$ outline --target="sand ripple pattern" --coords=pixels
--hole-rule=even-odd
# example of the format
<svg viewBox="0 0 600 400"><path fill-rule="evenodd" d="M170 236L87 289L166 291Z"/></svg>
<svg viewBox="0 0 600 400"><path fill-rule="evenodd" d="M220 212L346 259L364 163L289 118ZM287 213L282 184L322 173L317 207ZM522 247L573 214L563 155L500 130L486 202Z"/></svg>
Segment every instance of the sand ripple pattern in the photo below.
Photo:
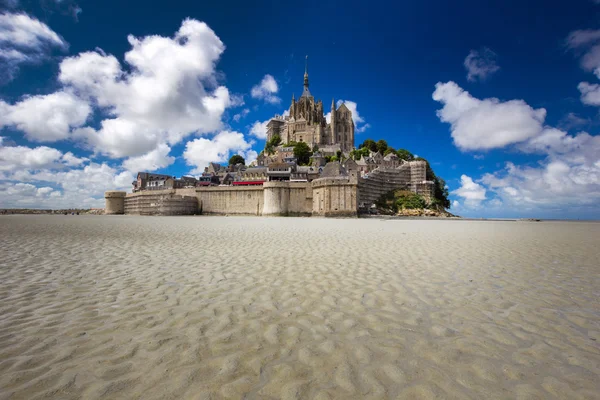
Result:
<svg viewBox="0 0 600 400"><path fill-rule="evenodd" d="M309 218L74 216L9 216L0 218L0 399L515 399L600 399L600 223L343 220Z"/></svg>

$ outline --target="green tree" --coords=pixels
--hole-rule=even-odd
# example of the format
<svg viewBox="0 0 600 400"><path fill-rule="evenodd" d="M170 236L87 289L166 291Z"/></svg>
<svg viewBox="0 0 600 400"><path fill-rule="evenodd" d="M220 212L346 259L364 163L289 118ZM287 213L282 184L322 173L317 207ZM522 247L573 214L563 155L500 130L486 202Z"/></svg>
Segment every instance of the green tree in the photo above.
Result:
<svg viewBox="0 0 600 400"><path fill-rule="evenodd" d="M359 144L359 149L366 148L371 151L376 152L377 150L377 144L374 140L370 139L366 139L360 146Z"/></svg>
<svg viewBox="0 0 600 400"><path fill-rule="evenodd" d="M434 182L432 206L440 206L446 209L450 208L451 204L449 198L449 193L445 182L443 178L437 176L427 160L421 157L414 158L417 161L426 161L426 180Z"/></svg>
<svg viewBox="0 0 600 400"><path fill-rule="evenodd" d="M414 160L414 155L409 151L405 149L398 149L396 152L396 153L400 159L407 161L411 161Z"/></svg>
<svg viewBox="0 0 600 400"><path fill-rule="evenodd" d="M388 145L386 141L382 139L381 138L378 142L377 140L376 147L377 151L381 154L384 154L388 147Z"/></svg>
<svg viewBox="0 0 600 400"><path fill-rule="evenodd" d="M386 156L391 153L396 153L396 150L391 147L388 146L384 153L382 154L385 156Z"/></svg>
<svg viewBox="0 0 600 400"><path fill-rule="evenodd" d="M241 164L245 165L245 160L241 155L235 154L229 160L229 165L234 165Z"/></svg>
<svg viewBox="0 0 600 400"><path fill-rule="evenodd" d="M281 137L278 135L276 134L272 136L271 140L269 140L269 143L273 146L275 147L280 145L281 143Z"/></svg>
<svg viewBox="0 0 600 400"><path fill-rule="evenodd" d="M312 152L314 153L318 152L319 148L317 144L314 144L313 149L312 147Z"/></svg>
<svg viewBox="0 0 600 400"><path fill-rule="evenodd" d="M266 142L265 147L265 152L269 155L271 155L275 153L275 148L281 144L281 137L278 135L274 135L271 139Z"/></svg>
<svg viewBox="0 0 600 400"><path fill-rule="evenodd" d="M440 177L436 176L434 180L434 205L438 204L447 210L452 206L448 197L449 195L448 189L446 185L445 180Z"/></svg>
<svg viewBox="0 0 600 400"><path fill-rule="evenodd" d="M426 200L419 195L407 190L393 190L382 195L375 203L377 208L384 213L396 213L402 209L422 209L426 207Z"/></svg>
<svg viewBox="0 0 600 400"><path fill-rule="evenodd" d="M310 162L310 157L312 154L310 150L310 148L307 143L303 142L299 142L294 145L294 151L293 149L294 157L296 158L299 165L306 165Z"/></svg>
<svg viewBox="0 0 600 400"><path fill-rule="evenodd" d="M396 205L398 210L403 209L422 209L426 207L426 202L420 195L410 192L403 192L397 195L396 200Z"/></svg>
<svg viewBox="0 0 600 400"><path fill-rule="evenodd" d="M350 156L355 160L359 160L363 155L366 156L368 156L370 151L367 147L363 147L358 149L353 150L350 152Z"/></svg>

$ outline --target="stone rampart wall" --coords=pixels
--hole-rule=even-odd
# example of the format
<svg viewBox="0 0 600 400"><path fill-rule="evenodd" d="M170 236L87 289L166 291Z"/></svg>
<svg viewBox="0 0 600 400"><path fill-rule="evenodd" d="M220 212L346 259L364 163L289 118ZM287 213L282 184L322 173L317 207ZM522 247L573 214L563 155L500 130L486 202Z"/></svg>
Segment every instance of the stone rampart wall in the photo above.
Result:
<svg viewBox="0 0 600 400"><path fill-rule="evenodd" d="M358 211L357 196L357 184L346 178L320 178L312 182L313 193L312 210L313 215L329 217L356 216Z"/></svg>
<svg viewBox="0 0 600 400"><path fill-rule="evenodd" d="M433 182L426 182L426 167L427 165L425 161L414 161L403 164L396 168L378 168L369 173L368 178L360 178L358 182L359 197L358 201L360 206L370 207L373 204L383 195L393 190L409 190L422 196L427 202L431 202L433 195Z"/></svg>
<svg viewBox="0 0 600 400"><path fill-rule="evenodd" d="M415 192L419 195L423 197L427 203L431 203L434 198L434 183L432 182L425 182L421 183L414 184L415 188Z"/></svg>
<svg viewBox="0 0 600 400"><path fill-rule="evenodd" d="M288 215L312 215L313 190L311 184L307 182L291 182L289 188L289 196Z"/></svg>
<svg viewBox="0 0 600 400"><path fill-rule="evenodd" d="M312 188L309 182L279 182L273 181L264 183L264 195L265 203L263 211L263 215L310 215L312 211Z"/></svg>
<svg viewBox="0 0 600 400"><path fill-rule="evenodd" d="M105 194L105 214L107 215L124 214L124 199L126 196L126 192L120 191L106 191Z"/></svg>
<svg viewBox="0 0 600 400"><path fill-rule="evenodd" d="M226 214L235 215L262 215L264 202L263 186L229 186L225 187L215 186L209 187L193 189L198 200L198 206L202 214L213 214L222 215Z"/></svg>
<svg viewBox="0 0 600 400"><path fill-rule="evenodd" d="M369 173L368 178L359 178L358 183L359 198L358 201L359 205L364 205L368 207L376 202L382 195L387 193L392 190L405 189L409 190L411 182L411 166L407 163L399 167L389 169L379 168Z"/></svg>
<svg viewBox="0 0 600 400"><path fill-rule="evenodd" d="M198 213L198 199L194 196L186 196L176 193L178 190L162 190L158 191L151 191L128 194L124 200L124 214L150 215L193 215Z"/></svg>
<svg viewBox="0 0 600 400"><path fill-rule="evenodd" d="M288 215L355 216L357 209L357 184L346 178L321 178L311 182L265 182L263 186L232 186L222 187L216 186L197 188L145 191L127 194L124 199L114 198L107 193L107 206L110 202L111 209L115 210L119 208L118 200L123 201L124 214L155 215L191 215L195 214L236 215Z"/></svg>

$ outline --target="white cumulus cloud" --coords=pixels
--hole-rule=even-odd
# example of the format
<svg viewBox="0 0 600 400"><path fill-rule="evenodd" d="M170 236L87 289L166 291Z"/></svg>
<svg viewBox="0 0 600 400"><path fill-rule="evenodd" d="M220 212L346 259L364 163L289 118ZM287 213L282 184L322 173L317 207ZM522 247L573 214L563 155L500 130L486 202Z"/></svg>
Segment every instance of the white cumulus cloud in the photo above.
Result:
<svg viewBox="0 0 600 400"><path fill-rule="evenodd" d="M232 118L235 122L239 122L242 118L246 117L250 112L250 110L246 108L247 109L243 109L240 113L235 114Z"/></svg>
<svg viewBox="0 0 600 400"><path fill-rule="evenodd" d="M34 170L54 166L60 161L62 154L59 150L44 146L34 148L30 148L25 146L12 146L6 147L2 146L0 149L0 171L16 171L22 169L32 169Z"/></svg>
<svg viewBox="0 0 600 400"><path fill-rule="evenodd" d="M600 30L591 30L577 30L570 33L566 40L566 46L575 52L580 56L582 68L586 71L593 72L600 80ZM600 106L600 85L586 82L581 82L578 86L581 96L582 103L595 106Z"/></svg>
<svg viewBox="0 0 600 400"><path fill-rule="evenodd" d="M255 137L263 140L267 138L267 126L270 121L271 120L267 120L262 122L258 121L255 121L252 125L250 129L250 134Z"/></svg>
<svg viewBox="0 0 600 400"><path fill-rule="evenodd" d="M45 146L40 146L33 148L25 146L2 146L0 141L0 172L11 172L47 169L66 169L64 168L79 166L89 161L88 158L75 156L71 151L64 154L59 150Z"/></svg>
<svg viewBox="0 0 600 400"><path fill-rule="evenodd" d="M169 155L171 148L165 144L160 144L157 148L141 156L127 158L123 163L123 167L127 170L133 172L150 171L154 171L158 169L164 168L172 164L175 160L175 158Z"/></svg>
<svg viewBox="0 0 600 400"><path fill-rule="evenodd" d="M63 51L68 48L68 43L55 32L42 22L23 13L5 13L0 15L0 82L4 82L12 80L18 71L20 65L26 63L38 63L50 56L53 49L57 49Z"/></svg>
<svg viewBox="0 0 600 400"><path fill-rule="evenodd" d="M253 142L246 139L242 133L223 130L223 116L227 108L243 105L243 97L232 95L226 87L219 84L223 74L215 68L226 46L205 23L187 18L172 37L155 35L140 37L128 36L130 50L126 52L122 60L99 49L80 53L61 61L58 79L60 86L56 93L25 96L15 103L0 102L0 128L7 127L21 131L27 140L41 142L69 140L93 153L65 152L45 146L14 146L14 141L0 137L0 203L7 207L103 207L103 192L110 189L130 190L135 171L165 168L175 161L170 148L191 136L197 136L186 144L184 155L186 162L200 172L209 161L226 162L232 154L239 153L250 163L258 155L252 148ZM99 163L91 160L99 153L121 161ZM0 51L18 58L15 48L0 47ZM265 88L274 95L274 87L267 81ZM250 111L244 110L238 113L242 119ZM45 41L54 41L50 36Z"/></svg>
<svg viewBox="0 0 600 400"><path fill-rule="evenodd" d="M22 100L12 105L0 100L0 128L7 126L12 126L24 132L27 138L32 141L43 142L52 142L68 138L72 128L81 126L86 123L92 111L89 105L69 91L59 91L51 94L26 97Z"/></svg>
<svg viewBox="0 0 600 400"><path fill-rule="evenodd" d="M5 177L4 182L0 182L0 198L0 203L5 207L23 208L27 207L36 208L104 208L104 192L108 190L130 190L134 176L131 172L121 171L106 164L91 163L81 168L65 170L55 169L50 166L44 169L37 170L29 169L20 169ZM52 186L57 187L52 191L47 190Z"/></svg>
<svg viewBox="0 0 600 400"><path fill-rule="evenodd" d="M72 152L68 152L64 154L63 154L61 158L61 160L66 166L71 167L79 166L83 164L84 163L89 161L89 159L85 157L79 157L75 156Z"/></svg>
<svg viewBox="0 0 600 400"><path fill-rule="evenodd" d="M519 143L536 136L542 131L546 113L545 108L534 109L522 100L512 100L503 102L495 98L480 100L472 96L452 81L445 83L438 83L433 94L433 99L443 104L443 108L437 111L437 115L440 120L451 124L451 134L456 146L462 150L487 150L495 148L501 148L512 144Z"/></svg>
<svg viewBox="0 0 600 400"><path fill-rule="evenodd" d="M465 206L471 208L475 208L479 206L482 201L486 200L486 189L481 185L473 181L471 177L463 174L461 177L461 186L457 189L451 192L455 195L463 198Z"/></svg>
<svg viewBox="0 0 600 400"><path fill-rule="evenodd" d="M582 82L577 86L581 94L581 100L584 104L596 106L600 106L600 84L591 84L586 82Z"/></svg>
<svg viewBox="0 0 600 400"><path fill-rule="evenodd" d="M497 64L497 55L490 49L485 47L480 50L471 50L469 54L464 61L464 65L467 70L467 79L470 81L476 81L478 80L483 81L500 69L500 68Z"/></svg>
<svg viewBox="0 0 600 400"><path fill-rule="evenodd" d="M183 156L186 161L187 165L194 167L191 174L199 174L203 172L205 167L211 162L223 163L228 161L231 155L236 154L240 154L246 159L256 158L256 152L251 149L252 144L246 141L242 133L229 131L221 131L211 139L203 138L198 138L191 141L187 142Z"/></svg>
<svg viewBox="0 0 600 400"><path fill-rule="evenodd" d="M226 46L204 22L186 19L172 38L155 35L138 38L130 35L128 39L131 49L125 55L124 59L129 68L123 69L116 58L99 51L82 53L61 62L59 80L66 86L72 88L84 99L95 104L105 111L108 117L101 121L100 130L89 127L76 130L75 137L86 142L91 149L116 158L141 156L157 148L160 144L174 145L191 134L202 134L216 131L222 127L221 119L225 109L233 104L228 88L217 85L217 73L215 66Z"/></svg>
<svg viewBox="0 0 600 400"><path fill-rule="evenodd" d="M260 83L252 87L251 92L251 96L254 98L264 100L265 102L275 104L280 103L281 99L276 95L279 90L278 84L272 75L266 74L263 78Z"/></svg>
<svg viewBox="0 0 600 400"><path fill-rule="evenodd" d="M591 165L570 163L560 159L549 158L539 166L519 166L509 162L504 169L493 173L484 175L481 181L493 191L512 209L520 207L533 207L539 209L561 209L565 210L569 207L594 206L600 201L600 162Z"/></svg>

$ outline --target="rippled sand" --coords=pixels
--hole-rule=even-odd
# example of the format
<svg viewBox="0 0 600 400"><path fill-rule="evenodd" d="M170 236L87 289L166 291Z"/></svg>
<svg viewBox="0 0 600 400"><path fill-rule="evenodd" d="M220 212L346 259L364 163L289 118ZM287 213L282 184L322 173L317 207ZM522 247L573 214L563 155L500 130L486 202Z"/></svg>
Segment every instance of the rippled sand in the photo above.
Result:
<svg viewBox="0 0 600 400"><path fill-rule="evenodd" d="M55 399L295 399L600 399L600 223L359 220L300 218L73 216L0 216L0 399Z"/></svg>

